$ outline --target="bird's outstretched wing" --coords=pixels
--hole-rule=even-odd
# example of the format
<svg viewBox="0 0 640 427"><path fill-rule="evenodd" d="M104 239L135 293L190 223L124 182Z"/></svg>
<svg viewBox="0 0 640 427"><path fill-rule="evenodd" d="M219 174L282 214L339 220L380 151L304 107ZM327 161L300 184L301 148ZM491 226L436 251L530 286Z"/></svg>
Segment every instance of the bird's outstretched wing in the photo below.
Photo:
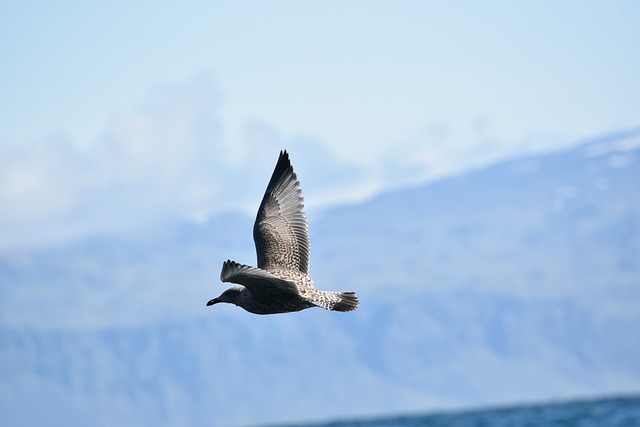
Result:
<svg viewBox="0 0 640 427"><path fill-rule="evenodd" d="M253 231L257 254L257 264L260 269L275 269L280 268L296 270L306 274L308 270L310 247L307 222L303 211L304 203L300 184L294 171L286 151L281 151L278 161L267 188L258 212Z"/></svg>
<svg viewBox="0 0 640 427"><path fill-rule="evenodd" d="M297 286L293 283L274 276L262 269L240 264L231 260L227 260L223 265L220 277L221 281L241 284L250 290L253 295L257 297L270 295L287 294L299 294Z"/></svg>

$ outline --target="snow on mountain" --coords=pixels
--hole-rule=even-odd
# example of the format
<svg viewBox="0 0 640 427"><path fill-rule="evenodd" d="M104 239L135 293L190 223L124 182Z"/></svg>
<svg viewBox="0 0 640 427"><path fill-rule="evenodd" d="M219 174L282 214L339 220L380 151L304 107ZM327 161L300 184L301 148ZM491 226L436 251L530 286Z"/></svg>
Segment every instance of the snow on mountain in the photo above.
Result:
<svg viewBox="0 0 640 427"><path fill-rule="evenodd" d="M357 291L362 307L349 315L312 309L291 315L253 316L233 306L206 308L205 302L225 289L218 279L221 262L228 258L253 264L252 218L227 215L205 224L170 224L156 234L133 237L98 236L85 241L34 250L6 251L0 255L0 425L235 425L318 419L640 391L640 342L634 339L640 325L640 134L630 133L585 144L570 150L515 160L422 186L388 193L362 204L331 209L310 220L312 248L311 271L319 288Z"/></svg>

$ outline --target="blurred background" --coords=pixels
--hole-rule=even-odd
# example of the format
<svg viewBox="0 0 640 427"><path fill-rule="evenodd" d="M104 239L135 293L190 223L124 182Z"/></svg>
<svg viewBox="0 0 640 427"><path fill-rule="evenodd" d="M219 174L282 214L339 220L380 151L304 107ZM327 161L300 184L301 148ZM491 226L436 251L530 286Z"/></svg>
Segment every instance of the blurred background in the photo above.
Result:
<svg viewBox="0 0 640 427"><path fill-rule="evenodd" d="M2 2L0 12L0 425L137 425L142 426L245 425L337 419L640 393L640 94L640 4L634 1L422 2L186 1L178 2ZM217 279L224 259L255 265L251 226L280 149L288 150L304 191L312 244L311 273L320 289L357 291L362 307L349 315L310 309L296 314L258 317L233 306L206 308L205 303L226 288Z"/></svg>

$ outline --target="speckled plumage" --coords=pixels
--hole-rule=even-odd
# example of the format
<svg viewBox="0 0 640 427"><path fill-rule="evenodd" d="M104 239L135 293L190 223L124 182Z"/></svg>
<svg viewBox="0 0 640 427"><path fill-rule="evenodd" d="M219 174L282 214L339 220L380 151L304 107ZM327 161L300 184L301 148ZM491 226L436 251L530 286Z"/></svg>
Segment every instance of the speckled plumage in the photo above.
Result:
<svg viewBox="0 0 640 427"><path fill-rule="evenodd" d="M306 217L303 212L304 202L300 185L289 159L288 153L284 150L280 155L260 206L254 226L253 233L257 256L257 267L240 264L230 260L224 262L220 277L223 282L231 282L239 285L228 289L218 297L208 301L207 306L222 302L232 303L256 314L269 314L293 312L313 307L319 307L335 311L351 311L357 308L358 300L354 292L342 292L322 291L315 288L308 274L310 247Z"/></svg>

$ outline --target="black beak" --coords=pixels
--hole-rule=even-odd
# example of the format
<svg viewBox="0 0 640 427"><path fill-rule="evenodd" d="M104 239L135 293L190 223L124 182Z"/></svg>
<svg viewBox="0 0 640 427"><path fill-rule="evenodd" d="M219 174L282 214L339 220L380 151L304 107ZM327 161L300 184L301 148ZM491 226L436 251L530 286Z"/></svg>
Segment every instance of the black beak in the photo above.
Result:
<svg viewBox="0 0 640 427"><path fill-rule="evenodd" d="M217 298L215 298L207 302L206 306L210 306L220 302Z"/></svg>

